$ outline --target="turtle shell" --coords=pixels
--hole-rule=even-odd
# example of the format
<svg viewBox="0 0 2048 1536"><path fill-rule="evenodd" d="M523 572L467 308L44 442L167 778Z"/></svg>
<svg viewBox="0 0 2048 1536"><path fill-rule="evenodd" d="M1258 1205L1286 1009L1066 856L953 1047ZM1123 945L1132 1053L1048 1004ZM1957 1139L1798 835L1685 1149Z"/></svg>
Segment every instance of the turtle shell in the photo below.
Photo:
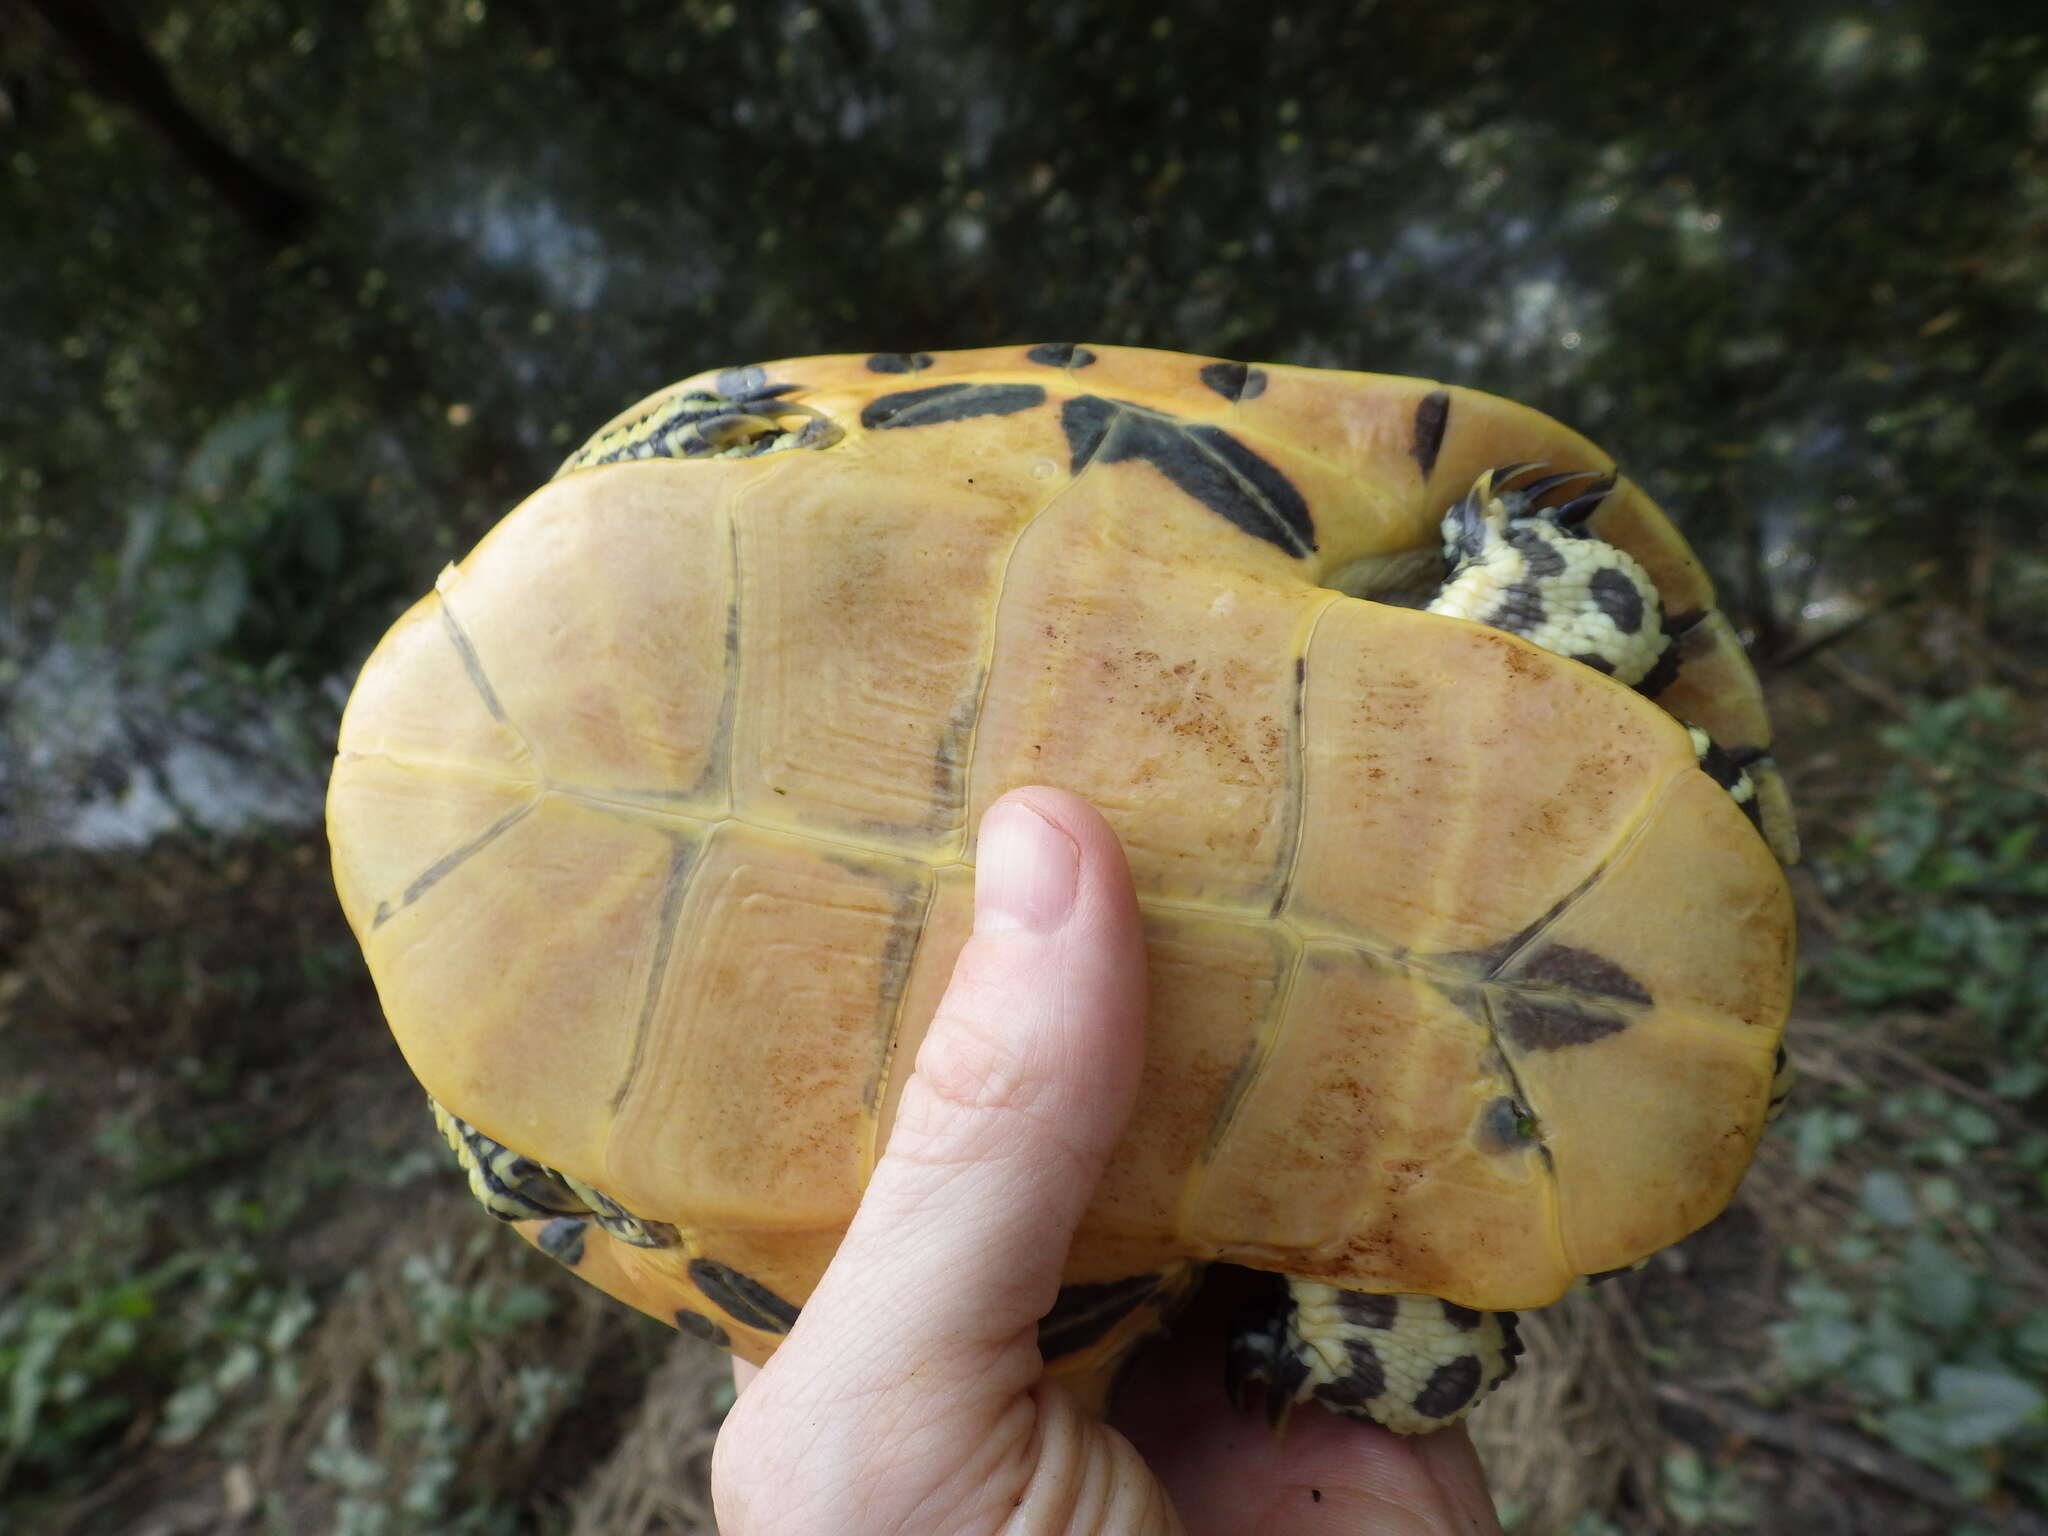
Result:
<svg viewBox="0 0 2048 1536"><path fill-rule="evenodd" d="M1646 494L1623 478L1591 523L1656 579L1681 664L1656 701L1501 631L1356 595L1437 562L1444 508L1495 465L1610 470L1597 448L1528 408L1428 381L1099 347L811 358L697 376L634 407L500 524L384 637L348 702L328 804L337 885L403 1053L434 1099L487 1136L675 1230L666 1247L635 1247L581 1222L526 1223L527 1234L625 1301L764 1357L820 1274L857 1201L969 921L976 819L1006 789L1050 782L1092 800L1124 840L1148 926L1153 1009L1140 1107L1072 1247L1067 1294L1085 1342L1100 1343L1147 1280L1210 1259L1494 1310L1547 1304L1579 1276L1629 1265L1709 1221L1731 1196L1763 1127L1793 968L1792 913L1779 863L1731 797L1701 769L1679 715L1750 758L1770 744L1757 684L1693 554ZM647 426L707 390L776 420L785 452L667 457Z"/></svg>

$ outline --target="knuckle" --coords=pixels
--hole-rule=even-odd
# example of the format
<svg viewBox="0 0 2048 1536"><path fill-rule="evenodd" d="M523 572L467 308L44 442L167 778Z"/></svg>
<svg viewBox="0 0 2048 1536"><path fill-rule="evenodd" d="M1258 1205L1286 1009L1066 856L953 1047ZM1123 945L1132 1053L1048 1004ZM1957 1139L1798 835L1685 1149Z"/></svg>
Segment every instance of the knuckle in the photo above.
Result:
<svg viewBox="0 0 2048 1536"><path fill-rule="evenodd" d="M941 1012L919 1052L912 1080L917 1089L918 1107L941 1123L956 1123L962 1117L973 1119L1018 1114L1033 1117L1046 1097L1048 1082L1015 1042L973 1014ZM911 1110L911 1095L906 1092L904 1110Z"/></svg>

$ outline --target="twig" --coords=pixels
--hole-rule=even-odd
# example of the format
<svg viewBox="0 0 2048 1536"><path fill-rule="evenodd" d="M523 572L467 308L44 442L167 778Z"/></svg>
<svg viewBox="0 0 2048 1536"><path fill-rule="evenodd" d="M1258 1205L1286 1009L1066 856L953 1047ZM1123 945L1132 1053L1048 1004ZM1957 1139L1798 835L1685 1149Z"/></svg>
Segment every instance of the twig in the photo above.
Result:
<svg viewBox="0 0 2048 1536"><path fill-rule="evenodd" d="M2017 1507L1994 1509L1966 1500L1939 1474L1860 1435L1807 1419L1767 1412L1747 1404L1708 1395L1681 1383L1660 1380L1653 1389L1659 1399L1714 1420L1737 1434L1779 1449L1825 1460L1900 1491L1927 1504L1974 1518L2017 1536L2048 1536L2048 1519Z"/></svg>
<svg viewBox="0 0 2048 1536"><path fill-rule="evenodd" d="M1809 1035L1828 1035L1839 1041L1850 1041L1854 1047L1880 1055L1957 1097L1966 1099L2019 1133L2034 1130L2031 1120L2011 1103L1928 1062L1921 1054L1881 1037L1875 1030L1851 1029L1835 1020L1802 1015L1796 1017L1793 1028Z"/></svg>
<svg viewBox="0 0 2048 1536"><path fill-rule="evenodd" d="M1767 654L1769 667L1774 671L1788 671L1856 633L1874 621L1927 595L1926 579L1936 569L1931 561L1915 569L1908 583L1882 598L1873 601L1860 612L1827 631L1795 644L1780 654Z"/></svg>

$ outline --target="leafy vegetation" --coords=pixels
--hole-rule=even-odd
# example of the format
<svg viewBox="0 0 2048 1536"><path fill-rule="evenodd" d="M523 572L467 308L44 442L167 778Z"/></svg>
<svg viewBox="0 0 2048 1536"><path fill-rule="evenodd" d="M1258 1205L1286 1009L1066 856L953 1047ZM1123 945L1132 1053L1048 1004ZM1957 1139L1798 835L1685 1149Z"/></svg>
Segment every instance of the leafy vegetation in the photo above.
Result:
<svg viewBox="0 0 2048 1536"><path fill-rule="evenodd" d="M2048 1193L2048 1132L2039 1113L2048 1085L2048 868L2033 851L2048 832L2048 747L2008 693L1982 690L1916 703L1880 734L1889 764L1846 838L1819 863L1819 883L1839 921L1815 974L1873 1032L1903 1008L1939 1016L1946 1026L1904 1072L1830 1083L1822 1100L1787 1117L1794 1172L1807 1181L1853 1169L1839 1216L1820 1241L1793 1244L1786 1319L1770 1330L1787 1387L1817 1390L1904 1454L1941 1470L1970 1502L2017 1495L2048 1505L2048 1246L2034 1213Z"/></svg>

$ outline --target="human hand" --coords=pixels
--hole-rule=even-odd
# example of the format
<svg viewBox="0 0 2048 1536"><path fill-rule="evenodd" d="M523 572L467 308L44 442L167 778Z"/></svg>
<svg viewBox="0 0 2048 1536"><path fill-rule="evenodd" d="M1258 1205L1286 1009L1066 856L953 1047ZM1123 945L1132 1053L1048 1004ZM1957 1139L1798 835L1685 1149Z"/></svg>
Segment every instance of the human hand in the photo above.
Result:
<svg viewBox="0 0 2048 1536"><path fill-rule="evenodd" d="M1142 1061L1146 984L1142 931L1129 873L1110 827L1077 796L1037 787L1003 796L982 819L974 927L902 1096L895 1126L844 1241L787 1339L740 1395L720 1434L713 1463L713 1498L725 1536L889 1532L909 1536L1121 1536L1499 1532L1477 1459L1461 1428L1415 1439L1297 1406L1284 1439L1226 1403L1221 1383L1223 1348L1189 1350L1184 1336L1142 1360L1122 1396L1117 1428L1096 1422L1042 1367L1035 1326L1057 1295L1067 1244L1131 1112Z"/></svg>

